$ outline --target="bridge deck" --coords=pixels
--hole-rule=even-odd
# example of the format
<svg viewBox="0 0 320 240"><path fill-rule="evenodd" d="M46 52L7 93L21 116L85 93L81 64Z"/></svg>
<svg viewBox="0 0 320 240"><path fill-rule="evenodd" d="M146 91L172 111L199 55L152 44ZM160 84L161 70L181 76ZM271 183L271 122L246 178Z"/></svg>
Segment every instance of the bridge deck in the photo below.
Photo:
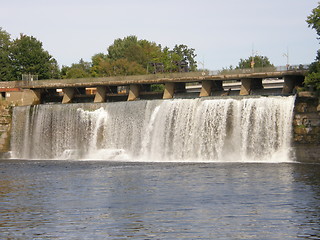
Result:
<svg viewBox="0 0 320 240"><path fill-rule="evenodd" d="M117 86L135 84L161 84L171 82L182 82L186 83L191 82L201 82L205 80L220 81L224 81L248 79L282 78L286 76L305 76L307 72L306 70L290 70L288 71L265 72L257 73L244 73L236 74L214 75L204 75L200 72L159 74L148 75L130 76L122 76L98 78L90 78L68 79L41 80L33 81L22 81L4 82L0 82L0 88L13 88L15 87L29 89L56 88L77 87L86 87L109 86Z"/></svg>
<svg viewBox="0 0 320 240"><path fill-rule="evenodd" d="M240 91L236 90L238 95L252 95L267 94L266 89L263 83L265 79L283 79L283 86L279 93L284 94L292 94L295 88L302 85L307 70L296 70L257 72L251 73L247 70L241 73L233 74L210 75L199 72L167 74L162 74L135 76L123 76L99 78L65 79L26 81L0 82L0 91L6 100L21 105L31 105L50 102L57 102L68 103L80 101L84 101L87 98L95 102L118 101L132 101L138 99L145 99L145 97L152 99L158 98L167 99L178 97L182 94L190 92L185 83L194 83L202 86L198 97L203 97L216 95L225 96L235 94L235 89L230 86L228 90L224 89L224 86L227 81L235 80L240 83ZM164 84L164 89L159 92L152 92L151 84ZM8 89L17 89L17 92L8 92ZM95 93L86 93L89 89Z"/></svg>

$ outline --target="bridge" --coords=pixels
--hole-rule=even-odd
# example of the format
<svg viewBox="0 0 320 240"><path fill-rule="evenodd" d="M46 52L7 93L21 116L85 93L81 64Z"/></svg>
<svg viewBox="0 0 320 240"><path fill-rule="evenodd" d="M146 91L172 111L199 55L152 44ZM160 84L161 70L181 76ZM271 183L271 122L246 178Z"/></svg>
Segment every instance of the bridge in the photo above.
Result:
<svg viewBox="0 0 320 240"><path fill-rule="evenodd" d="M136 76L121 76L97 78L65 79L26 81L0 82L0 89L3 99L21 105L30 105L53 102L69 103L76 102L88 102L131 101L139 99L168 99L178 97L189 92L193 85L199 85L200 92L196 93L198 97L217 96L233 94L244 95L259 95L263 94L267 87L265 85L269 84L268 79L282 79L282 86L278 94L288 95L293 93L296 87L301 86L307 71L305 67L298 66L287 69L286 67L251 69L243 69L228 71L210 72L206 71L200 72L178 73L155 74ZM231 82L240 84L240 90L234 93L229 86ZM153 85L161 85L160 91L155 91Z"/></svg>

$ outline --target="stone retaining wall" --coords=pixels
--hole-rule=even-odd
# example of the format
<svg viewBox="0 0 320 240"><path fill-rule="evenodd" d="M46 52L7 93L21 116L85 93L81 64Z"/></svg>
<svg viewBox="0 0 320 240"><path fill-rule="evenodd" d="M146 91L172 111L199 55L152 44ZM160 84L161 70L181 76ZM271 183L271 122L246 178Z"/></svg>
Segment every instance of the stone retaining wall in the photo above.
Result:
<svg viewBox="0 0 320 240"><path fill-rule="evenodd" d="M10 149L10 133L11 129L12 113L12 106L9 104L3 101L1 101L0 104L0 154L2 154L7 153Z"/></svg>
<svg viewBox="0 0 320 240"><path fill-rule="evenodd" d="M320 99L312 93L308 92L299 93L295 104L293 124L293 144L296 153L296 157L298 161L311 162L320 162Z"/></svg>

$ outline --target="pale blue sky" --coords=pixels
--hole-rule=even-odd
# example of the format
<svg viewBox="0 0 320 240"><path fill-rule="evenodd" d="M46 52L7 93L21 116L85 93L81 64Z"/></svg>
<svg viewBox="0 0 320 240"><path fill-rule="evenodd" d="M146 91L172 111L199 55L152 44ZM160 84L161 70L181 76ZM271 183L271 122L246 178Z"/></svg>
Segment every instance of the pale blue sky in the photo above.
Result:
<svg viewBox="0 0 320 240"><path fill-rule="evenodd" d="M21 33L34 36L43 43L44 48L58 61L59 65L69 65L78 62L81 57L86 61L90 61L93 55L100 52L106 53L107 47L112 44L115 39L135 34L139 39L145 39L171 48L176 44L185 44L196 51L198 61L204 61L205 68L213 70L231 65L236 66L240 59L250 57L253 48L257 54L267 56L271 62L278 66L286 64L287 59L283 55L289 48L289 64L303 64L312 62L316 55L319 45L315 31L307 27L306 18L317 5L318 0L218 0L200 0L196 1L184 0L111 0L87 0L57 0L53 1L39 0L0 0L0 26L15 38Z"/></svg>

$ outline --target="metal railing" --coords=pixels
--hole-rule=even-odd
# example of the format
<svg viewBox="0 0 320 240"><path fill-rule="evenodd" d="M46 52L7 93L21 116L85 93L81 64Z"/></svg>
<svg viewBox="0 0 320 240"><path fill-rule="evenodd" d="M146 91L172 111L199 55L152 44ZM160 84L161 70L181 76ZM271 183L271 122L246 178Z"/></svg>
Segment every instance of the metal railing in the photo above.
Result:
<svg viewBox="0 0 320 240"><path fill-rule="evenodd" d="M302 64L298 65L283 66L267 67L250 68L236 69L227 69L211 71L205 71L201 74L206 75L223 75L242 74L258 73L269 72L276 72L295 71L299 71L303 70L307 71L309 69L309 65L307 64Z"/></svg>

